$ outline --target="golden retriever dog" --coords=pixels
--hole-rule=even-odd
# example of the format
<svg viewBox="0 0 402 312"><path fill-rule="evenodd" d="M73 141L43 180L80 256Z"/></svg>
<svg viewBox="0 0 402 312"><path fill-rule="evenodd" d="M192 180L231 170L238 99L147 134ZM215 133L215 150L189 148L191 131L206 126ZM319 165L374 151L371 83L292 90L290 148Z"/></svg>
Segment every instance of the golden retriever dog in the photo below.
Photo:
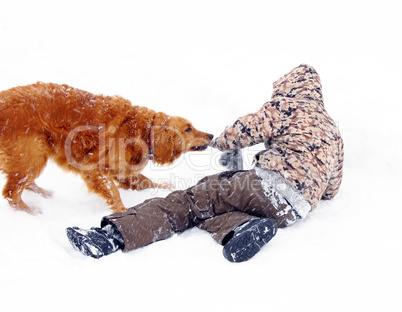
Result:
<svg viewBox="0 0 402 312"><path fill-rule="evenodd" d="M6 176L6 182L2 194L13 208L33 213L40 212L27 206L21 198L22 192L27 189L45 196L52 194L36 185L35 180L41 173L50 157L62 168L78 173L83 179L90 190L104 197L107 203L114 212L120 212L126 210L121 200L118 188L137 190L167 186L155 183L140 173L149 159L160 165L170 164L185 152L205 150L213 136L197 130L189 121L181 117L171 116L144 107L132 106L130 101L118 96L109 96L97 95L65 85L39 82L35 84L13 88L0 93L0 169Z"/></svg>

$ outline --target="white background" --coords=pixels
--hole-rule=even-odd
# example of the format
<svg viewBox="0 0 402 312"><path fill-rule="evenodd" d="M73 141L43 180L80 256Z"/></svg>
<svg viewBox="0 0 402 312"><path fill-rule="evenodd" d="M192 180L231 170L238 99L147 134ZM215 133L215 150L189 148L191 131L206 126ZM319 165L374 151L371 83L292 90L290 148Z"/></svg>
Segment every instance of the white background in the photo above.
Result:
<svg viewBox="0 0 402 312"><path fill-rule="evenodd" d="M198 129L218 135L239 116L255 111L271 97L273 81L301 63L312 65L321 76L326 108L338 124L345 141L344 179L340 193L331 201L323 203L303 221L283 230L253 259L241 264L231 264L223 258L220 246L206 233L196 229L130 253L119 253L97 260L85 257L72 249L63 231L69 226L88 227L98 225L102 216L110 213L102 199L88 192L79 177L62 171L51 162L37 182L40 186L54 191L53 199L45 199L26 191L23 198L29 205L41 208L44 213L34 217L23 212L13 211L4 199L0 199L0 308L4 311L303 311L400 311L401 277L401 157L401 56L402 5L400 1L264 1L208 0L102 1L0 0L0 90L38 81L64 83L95 93L124 96L134 104L190 119ZM147 166L146 174L156 181L170 180L180 189L190 186L206 175L224 170L216 164L220 153L209 148L206 152L187 154L170 167ZM121 191L123 201L129 207L151 197L168 195L168 191ZM248 167L258 146L244 151Z"/></svg>

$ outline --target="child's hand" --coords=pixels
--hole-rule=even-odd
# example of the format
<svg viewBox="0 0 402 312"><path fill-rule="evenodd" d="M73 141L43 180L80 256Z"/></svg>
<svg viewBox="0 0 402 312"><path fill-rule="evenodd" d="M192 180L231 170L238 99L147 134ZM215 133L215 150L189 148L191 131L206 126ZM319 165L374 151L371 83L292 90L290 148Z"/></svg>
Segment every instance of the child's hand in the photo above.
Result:
<svg viewBox="0 0 402 312"><path fill-rule="evenodd" d="M243 168L242 155L240 150L235 150L231 151L227 151L223 152L220 158L219 163L223 166L224 166L229 170L237 171L238 170L242 170Z"/></svg>

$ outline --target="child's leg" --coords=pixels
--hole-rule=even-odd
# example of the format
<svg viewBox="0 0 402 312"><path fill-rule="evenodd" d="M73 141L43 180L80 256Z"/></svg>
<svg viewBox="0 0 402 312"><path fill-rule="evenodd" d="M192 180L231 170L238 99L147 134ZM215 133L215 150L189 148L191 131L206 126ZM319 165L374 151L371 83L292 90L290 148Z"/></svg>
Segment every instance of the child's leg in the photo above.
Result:
<svg viewBox="0 0 402 312"><path fill-rule="evenodd" d="M216 240L220 243L239 226L254 218L273 218L281 228L297 217L288 210L287 204L273 203L269 200L262 189L261 184L254 170L248 171L226 172L206 177L196 185L185 190L172 192L165 198L158 198L150 199L121 213L114 214L104 217L101 223L102 227L112 223L121 234L124 240L124 251L129 251L172 236L175 232L182 232L191 227L197 226L211 233Z"/></svg>
<svg viewBox="0 0 402 312"><path fill-rule="evenodd" d="M209 176L205 178L193 187L187 190L188 201L194 203L192 208L194 223L200 227L213 233L220 224L225 225L231 224L235 227L255 217L264 218L272 218L277 222L279 227L284 227L295 222L297 217L289 204L278 196L273 189L270 198L268 198L261 184L261 181L254 170L248 171L224 172L218 175Z"/></svg>
<svg viewBox="0 0 402 312"><path fill-rule="evenodd" d="M141 204L131 208L124 212L114 214L107 216L102 219L101 226L103 227L109 224L113 224L120 232L124 240L124 251L127 251L139 248L160 240L167 239L177 232L182 232L193 226L189 217L190 211L184 196L185 191L178 191L171 193L167 198L156 198L147 200ZM172 196L177 200L171 200Z"/></svg>
<svg viewBox="0 0 402 312"><path fill-rule="evenodd" d="M175 232L182 232L191 227L197 226L211 233L216 240L221 243L225 236L231 232L237 227L255 217L264 218L272 218L277 222L279 227L283 227L294 221L296 217L285 203L273 203L269 201L262 188L261 183L254 170L248 171L225 172L203 178L198 184L183 191L174 191L165 198L158 198L150 199L124 212L110 215L103 218L101 225L114 224L123 236L125 244L125 251L135 249L172 236Z"/></svg>

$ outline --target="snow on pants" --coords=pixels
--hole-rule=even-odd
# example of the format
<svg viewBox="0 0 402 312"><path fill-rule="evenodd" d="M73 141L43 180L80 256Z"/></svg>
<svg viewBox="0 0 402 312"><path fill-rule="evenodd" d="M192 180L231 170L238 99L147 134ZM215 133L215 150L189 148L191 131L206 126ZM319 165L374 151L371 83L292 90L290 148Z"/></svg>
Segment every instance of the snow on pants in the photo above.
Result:
<svg viewBox="0 0 402 312"><path fill-rule="evenodd" d="M195 185L185 190L174 191L165 198L156 198L150 199L121 213L116 213L102 218L101 227L111 223L115 225L121 233L125 243L124 251L132 250L170 237L175 233L182 232L195 226L209 232L218 243L224 244L226 236L230 237L236 227L256 217L265 218L274 218L278 223L279 227L283 227L294 222L296 217L292 209L288 209L287 204L280 204L275 207L264 193L261 182L254 169L247 171L228 171L218 174L205 177Z"/></svg>

